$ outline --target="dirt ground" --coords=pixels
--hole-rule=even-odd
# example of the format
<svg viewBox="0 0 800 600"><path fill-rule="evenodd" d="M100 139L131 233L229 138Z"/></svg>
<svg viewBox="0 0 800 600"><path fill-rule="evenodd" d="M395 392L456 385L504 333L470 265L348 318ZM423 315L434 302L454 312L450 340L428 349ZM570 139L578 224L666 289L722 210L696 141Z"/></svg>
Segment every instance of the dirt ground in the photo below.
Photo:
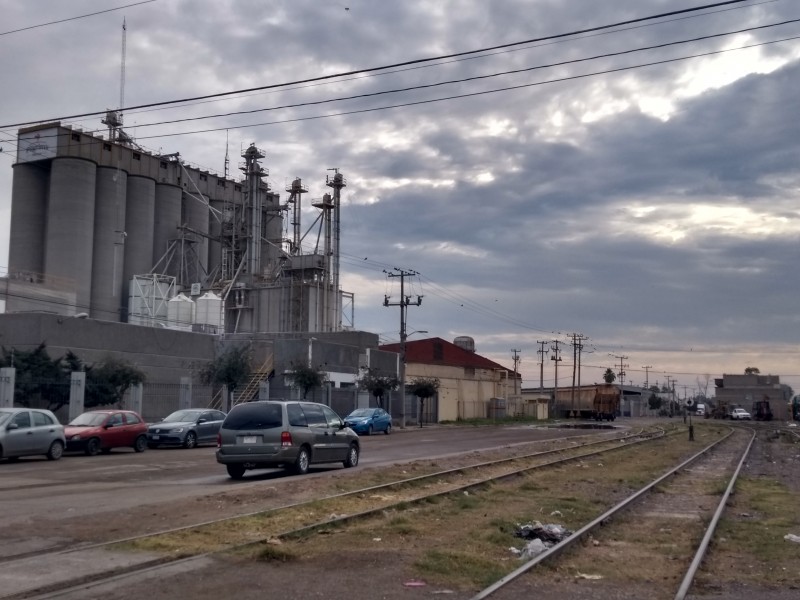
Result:
<svg viewBox="0 0 800 600"><path fill-rule="evenodd" d="M182 596L198 598L234 598L244 600L280 597L287 600L315 598L361 600L390 600L437 597L458 599L469 598L474 594L430 584L420 577L413 565L414 557L399 553L388 545L377 543L369 547L346 547L310 562L301 559L284 562L279 560L257 561L230 555L209 556L197 569L158 577L157 581L139 576L114 590L86 590L81 598L101 597L107 600L120 600L140 596L156 600L167 600ZM123 529L137 523L148 523L148 530L163 528L166 523L175 526L216 518L221 514L242 514L333 492L342 487L341 477L352 476L352 471L335 477L302 479L277 486L269 484L242 492L231 492L199 498L188 504L144 508L125 515L119 524ZM758 436L744 471L745 476L774 480L784 485L800 498L800 439L795 443L780 441L770 432L762 431ZM527 579L529 588L520 597L536 597L584 600L647 598L650 594L644 585L617 590L600 581L594 586L573 586L571 581L544 584L533 577ZM800 590L763 585L757 587L722 583L696 597L709 598L787 600L800 597ZM96 541L119 537L119 532L96 531L74 523L64 528L73 538ZM452 465L439 463L439 468L474 461L474 457L453 459Z"/></svg>

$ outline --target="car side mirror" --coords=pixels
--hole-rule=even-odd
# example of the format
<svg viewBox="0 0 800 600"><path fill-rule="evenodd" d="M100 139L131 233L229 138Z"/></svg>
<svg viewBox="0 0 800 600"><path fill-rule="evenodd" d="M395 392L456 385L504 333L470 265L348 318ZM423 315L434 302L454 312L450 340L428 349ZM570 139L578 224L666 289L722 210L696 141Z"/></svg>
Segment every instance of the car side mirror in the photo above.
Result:
<svg viewBox="0 0 800 600"><path fill-rule="evenodd" d="M207 422L207 419L205 418L200 418L197 420L197 424L201 424Z"/></svg>
<svg viewBox="0 0 800 600"><path fill-rule="evenodd" d="M9 423L6 427L7 430L14 430L19 428L19 425L16 423Z"/></svg>

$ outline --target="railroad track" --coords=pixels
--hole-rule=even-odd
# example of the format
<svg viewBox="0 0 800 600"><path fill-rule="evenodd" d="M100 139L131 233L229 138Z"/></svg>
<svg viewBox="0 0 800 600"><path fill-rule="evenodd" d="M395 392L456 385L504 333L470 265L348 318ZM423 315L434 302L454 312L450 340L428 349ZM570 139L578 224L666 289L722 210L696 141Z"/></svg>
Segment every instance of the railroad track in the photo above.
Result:
<svg viewBox="0 0 800 600"><path fill-rule="evenodd" d="M577 444L572 437L557 448L472 464L357 489L325 497L260 511L103 543L63 547L46 551L6 557L0 563L5 570L30 571L32 564L52 565L62 562L75 564L74 573L57 581L47 581L46 577L33 584L16 589L5 587L2 599L63 597L73 591L79 596L84 591L134 574L179 568L193 562L201 562L214 553L258 546L268 540L297 538L325 528L345 526L389 511L400 510L413 504L429 502L436 498L461 493L497 482L522 476L538 469L585 459L663 437L668 434L661 427ZM208 537L218 536L221 531L230 531L233 539L215 537L215 543L204 552L193 552L181 546L181 541L194 534ZM308 518L298 524L296 514L309 514ZM336 514L339 506L347 506L347 514ZM96 561L96 568L85 569L87 562ZM259 527L254 527L254 519L263 522ZM139 559L131 561L131 555Z"/></svg>
<svg viewBox="0 0 800 600"><path fill-rule="evenodd" d="M754 430L734 428L727 436L713 443L628 496L559 543L521 565L515 570L474 595L471 600L503 600L522 597L535 593L547 595L548 585L531 572L542 564L558 570L558 562L564 570L577 574L569 589L580 595L579 586L592 591L592 597L599 600L604 597L617 598L619 590L595 584L603 577L594 572L598 569L619 573L643 564L652 570L651 581L642 585L641 597L684 599L690 590L756 435ZM663 544L665 531L672 535L674 529L686 523L690 536L673 536L674 556L660 564L652 560L647 541L654 545ZM711 490L717 491L716 502L710 502ZM626 586L626 593L631 593L633 583ZM657 488L661 493L652 493Z"/></svg>

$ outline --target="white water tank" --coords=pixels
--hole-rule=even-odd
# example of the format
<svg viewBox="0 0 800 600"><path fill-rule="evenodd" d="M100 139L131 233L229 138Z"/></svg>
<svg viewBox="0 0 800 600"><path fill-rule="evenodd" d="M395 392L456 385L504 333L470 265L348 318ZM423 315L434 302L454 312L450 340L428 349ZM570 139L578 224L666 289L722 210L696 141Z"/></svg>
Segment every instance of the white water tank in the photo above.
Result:
<svg viewBox="0 0 800 600"><path fill-rule="evenodd" d="M200 326L200 330L212 333L222 329L222 299L214 293L210 291L197 299L196 304L195 323Z"/></svg>
<svg viewBox="0 0 800 600"><path fill-rule="evenodd" d="M191 331L194 320L195 312L195 302L182 293L180 293L167 303L167 311L168 315L167 319L169 328Z"/></svg>
<svg viewBox="0 0 800 600"><path fill-rule="evenodd" d="M473 353L475 352L475 343L474 338L467 336L459 336L454 339L454 345Z"/></svg>

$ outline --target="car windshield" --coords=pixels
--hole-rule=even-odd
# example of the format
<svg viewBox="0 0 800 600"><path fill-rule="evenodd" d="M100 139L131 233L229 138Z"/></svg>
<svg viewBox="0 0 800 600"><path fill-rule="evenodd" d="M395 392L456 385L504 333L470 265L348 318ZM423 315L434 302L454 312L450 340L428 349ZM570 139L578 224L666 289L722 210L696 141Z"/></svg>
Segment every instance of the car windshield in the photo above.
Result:
<svg viewBox="0 0 800 600"><path fill-rule="evenodd" d="M346 418L358 418L369 417L373 416L373 409L356 409L349 414Z"/></svg>
<svg viewBox="0 0 800 600"><path fill-rule="evenodd" d="M195 421L199 418L202 413L201 410L180 410L172 413L163 419L163 422L190 422Z"/></svg>
<svg viewBox="0 0 800 600"><path fill-rule="evenodd" d="M94 413L90 412L88 413L83 413L71 421L68 425L70 426L87 427L98 426L102 424L107 417L107 413Z"/></svg>
<svg viewBox="0 0 800 600"><path fill-rule="evenodd" d="M4 423L5 421L9 419L12 413L3 411L0 411L0 424Z"/></svg>

